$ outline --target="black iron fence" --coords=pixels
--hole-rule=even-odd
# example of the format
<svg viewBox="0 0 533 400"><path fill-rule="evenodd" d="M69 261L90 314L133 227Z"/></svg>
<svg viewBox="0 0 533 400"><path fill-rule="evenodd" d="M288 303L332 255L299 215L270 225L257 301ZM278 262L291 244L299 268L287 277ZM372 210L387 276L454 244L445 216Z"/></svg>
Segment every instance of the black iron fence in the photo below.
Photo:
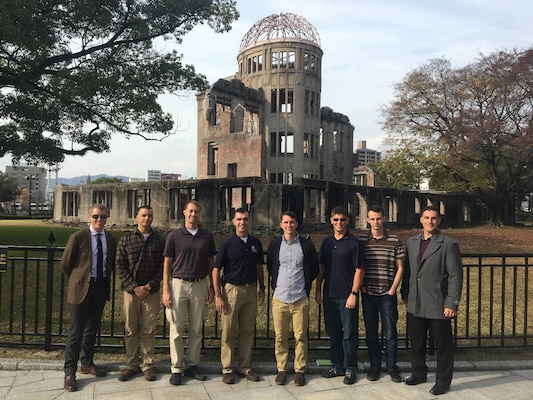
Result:
<svg viewBox="0 0 533 400"><path fill-rule="evenodd" d="M517 347L533 346L533 294L533 285L529 285L529 280L533 278L532 254L466 254L462 256L464 268L464 284L461 304L458 316L453 325L456 347L471 348ZM66 280L60 271L59 260L64 248L35 246L9 246L0 249L0 346L41 346L47 351L64 346L69 326L69 306L66 301ZM111 301L107 303L102 319L102 327L98 339L98 347L123 347L122 294L118 280L113 275ZM254 345L256 349L274 349L274 334L269 300L259 307ZM311 350L328 348L329 340L325 332L321 308L312 298L309 335ZM214 306L210 306L204 325L204 349L218 349L220 345L220 329ZM400 349L409 348L404 305L399 303L401 319L398 323ZM162 348L168 347L168 328L162 308L159 319L160 323L157 334L157 347ZM364 348L364 325L361 318L359 325L360 348ZM266 299L271 300L270 287Z"/></svg>

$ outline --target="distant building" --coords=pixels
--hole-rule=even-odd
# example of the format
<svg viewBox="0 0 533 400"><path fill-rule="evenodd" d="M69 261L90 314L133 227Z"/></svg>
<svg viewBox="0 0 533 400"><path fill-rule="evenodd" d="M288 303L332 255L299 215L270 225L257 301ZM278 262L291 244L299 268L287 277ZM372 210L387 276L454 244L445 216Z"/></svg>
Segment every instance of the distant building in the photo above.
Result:
<svg viewBox="0 0 533 400"><path fill-rule="evenodd" d="M352 184L353 154L353 126L346 115L335 112L330 107L321 107L322 59L323 53L318 32L306 19L294 14L284 13L264 18L255 24L243 37L237 57L238 71L234 76L218 80L207 92L198 94L198 138L197 179L257 177L264 183L295 184L303 179L316 179L348 184Z"/></svg>
<svg viewBox="0 0 533 400"><path fill-rule="evenodd" d="M12 166L6 166L5 173L17 183L19 191L21 191L26 188L30 194L30 203L42 203L46 201L47 175L47 169L40 167L24 165L14 165Z"/></svg>
<svg viewBox="0 0 533 400"><path fill-rule="evenodd" d="M368 186L375 187L376 183L375 182L375 174L372 170L365 166L358 166L353 169L353 184L360 186Z"/></svg>
<svg viewBox="0 0 533 400"><path fill-rule="evenodd" d="M181 178L181 174L173 173L161 173L160 178L161 181L167 181L180 180Z"/></svg>
<svg viewBox="0 0 533 400"><path fill-rule="evenodd" d="M355 166L366 166L370 162L376 162L381 160L381 152L374 150L366 148L366 140L361 140L363 141L358 141L358 143L355 154Z"/></svg>
<svg viewBox="0 0 533 400"><path fill-rule="evenodd" d="M128 182L144 182L147 180L143 178L138 178L130 177L128 178Z"/></svg>
<svg viewBox="0 0 533 400"><path fill-rule="evenodd" d="M160 181L161 179L161 171L159 170L147 170L146 181Z"/></svg>

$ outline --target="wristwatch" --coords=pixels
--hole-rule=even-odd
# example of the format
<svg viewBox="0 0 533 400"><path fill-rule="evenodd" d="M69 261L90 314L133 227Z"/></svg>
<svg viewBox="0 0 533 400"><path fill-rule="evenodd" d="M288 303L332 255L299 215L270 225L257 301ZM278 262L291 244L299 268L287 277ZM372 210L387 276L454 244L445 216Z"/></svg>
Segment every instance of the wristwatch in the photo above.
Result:
<svg viewBox="0 0 533 400"><path fill-rule="evenodd" d="M351 291L351 294L357 296L358 294L358 292L356 291Z"/></svg>

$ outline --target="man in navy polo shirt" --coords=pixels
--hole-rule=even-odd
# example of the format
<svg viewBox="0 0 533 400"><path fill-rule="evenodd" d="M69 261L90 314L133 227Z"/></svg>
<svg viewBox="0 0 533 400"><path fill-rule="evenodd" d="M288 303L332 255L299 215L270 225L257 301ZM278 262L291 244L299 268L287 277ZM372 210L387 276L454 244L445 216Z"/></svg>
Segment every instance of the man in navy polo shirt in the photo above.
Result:
<svg viewBox="0 0 533 400"><path fill-rule="evenodd" d="M339 206L332 208L330 222L333 227L333 234L323 240L319 253L320 271L316 284L316 301L324 304L324 315L326 332L330 338L330 356L332 367L322 375L326 378L332 378L338 376L344 376L343 382L350 385L356 383L357 363L358 331L358 294L364 278L363 260L364 252L357 238L348 231L349 220L348 211L344 207ZM324 287L322 298L322 284L324 280Z"/></svg>
<svg viewBox="0 0 533 400"><path fill-rule="evenodd" d="M258 381L259 377L251 368L251 359L254 331L258 304L264 303L265 291L263 268L263 248L259 239L249 234L250 218L248 211L243 208L237 208L232 221L236 232L221 243L213 271L213 281L215 296L216 311L221 314L222 331L221 336L221 358L223 378L223 382L227 384L234 384L233 365L235 346L238 326L238 344L239 352L237 374L251 381ZM220 272L223 268L224 274L221 280ZM259 292L256 288L259 283Z"/></svg>

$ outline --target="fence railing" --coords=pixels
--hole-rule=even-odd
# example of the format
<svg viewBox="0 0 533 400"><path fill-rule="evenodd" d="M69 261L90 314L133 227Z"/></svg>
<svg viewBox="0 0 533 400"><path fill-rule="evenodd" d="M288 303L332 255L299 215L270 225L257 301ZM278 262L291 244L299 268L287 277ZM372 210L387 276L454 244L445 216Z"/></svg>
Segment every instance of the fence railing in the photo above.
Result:
<svg viewBox="0 0 533 400"><path fill-rule="evenodd" d="M464 254L462 258L464 267L464 279L462 299L457 319L453 323L456 346L466 348L521 347L533 346L533 286L528 284L533 279L533 254ZM64 248L35 246L9 246L1 249L7 252L7 256L0 259L0 346L41 346L47 351L64 346L69 327L69 306L66 301L66 282L58 263ZM102 319L102 327L96 344L100 347L123 347L122 293L119 280L112 276L111 301L107 303ZM256 349L274 349L274 333L270 306L271 292L268 286L267 300L258 310L254 345ZM311 298L310 325L309 331L310 349L327 349L330 341L325 332L321 307ZM203 348L217 350L220 346L220 329L216 312L212 304L209 309L204 325ZM399 349L409 348L404 306L399 298L400 319L398 323ZM159 327L156 335L158 348L168 348L168 326L162 309L159 318ZM360 348L365 348L365 331L360 314L359 328Z"/></svg>

